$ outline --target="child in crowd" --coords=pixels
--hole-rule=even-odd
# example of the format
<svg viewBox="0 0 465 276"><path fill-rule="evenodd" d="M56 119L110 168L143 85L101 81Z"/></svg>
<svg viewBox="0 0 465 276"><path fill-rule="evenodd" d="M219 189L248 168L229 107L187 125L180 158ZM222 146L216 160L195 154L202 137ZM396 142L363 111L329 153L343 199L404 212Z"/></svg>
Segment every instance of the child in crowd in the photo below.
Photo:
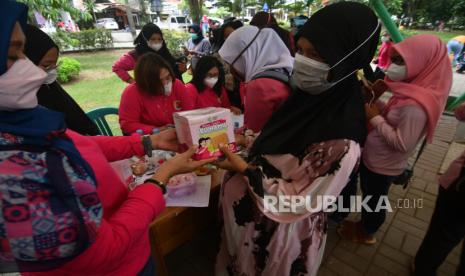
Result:
<svg viewBox="0 0 465 276"><path fill-rule="evenodd" d="M369 132L363 152L360 173L361 190L364 198L369 196L368 205L374 211L383 196L387 196L391 183L397 176L401 175L408 166L408 159L424 136L431 142L437 124L445 106L452 83L452 73L446 47L437 36L429 35L418 35L406 39L398 44L393 45L390 54L391 63L386 71L386 84L393 95L387 104L379 101L375 104L365 106L367 118L369 122ZM377 243L374 235L385 221L386 213L385 208L372 213L363 208L361 221L357 222L346 221L339 231L340 235L355 242L370 244ZM357 181L351 181L345 189L350 189L353 195L357 191L350 186L356 185Z"/></svg>

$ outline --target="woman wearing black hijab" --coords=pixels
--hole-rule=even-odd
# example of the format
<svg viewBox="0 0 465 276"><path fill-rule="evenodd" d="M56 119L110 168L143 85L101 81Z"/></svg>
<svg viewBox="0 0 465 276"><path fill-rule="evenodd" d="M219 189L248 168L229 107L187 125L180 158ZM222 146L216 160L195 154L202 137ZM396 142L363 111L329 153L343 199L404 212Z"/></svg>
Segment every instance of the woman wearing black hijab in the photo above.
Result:
<svg viewBox="0 0 465 276"><path fill-rule="evenodd" d="M148 52L156 53L166 60L171 66L176 78L182 81L182 75L178 69L178 66L175 59L171 54L168 49L161 30L158 26L152 23L145 24L141 31L134 41L135 49L123 55L119 60L115 62L112 68L113 71L119 78L128 83L134 83L134 78L127 72L134 70L137 61L139 57Z"/></svg>
<svg viewBox="0 0 465 276"><path fill-rule="evenodd" d="M194 69L196 64L201 57L210 54L211 49L211 45L209 39L205 38L199 25L194 24L189 27L189 35L191 36L187 42L185 50L185 54L190 57L191 61L192 68Z"/></svg>
<svg viewBox="0 0 465 276"><path fill-rule="evenodd" d="M240 20L233 17L234 18L230 18L226 19L224 23L219 29L215 30L216 31L215 38L215 43L213 46L213 53L217 53L222 46L224 42L232 32L233 32L237 29L243 26L243 24Z"/></svg>
<svg viewBox="0 0 465 276"><path fill-rule="evenodd" d="M340 2L321 9L311 17L296 36L298 52L296 56L292 80L293 92L282 106L274 113L252 145L247 162L222 146L227 159L217 164L221 167L236 172L228 177L221 186L221 207L224 226L222 245L217 259L216 274L222 276L226 270L233 275L316 275L322 258L325 244L327 224L326 207L322 207L325 197L335 200L356 169L360 158L360 148L366 137L366 125L361 87L354 73L370 63L376 50L381 27L375 14L366 5L350 2Z"/></svg>
<svg viewBox="0 0 465 276"><path fill-rule="evenodd" d="M100 135L99 131L96 125L90 120L82 109L74 100L61 86L56 80L57 74L56 65L59 53L58 47L48 35L36 27L31 25L27 25L24 32L26 37L25 52L26 56L35 64L47 72L48 76L44 83L38 91L37 96L39 104L48 108L65 114L65 121L68 128L83 135Z"/></svg>

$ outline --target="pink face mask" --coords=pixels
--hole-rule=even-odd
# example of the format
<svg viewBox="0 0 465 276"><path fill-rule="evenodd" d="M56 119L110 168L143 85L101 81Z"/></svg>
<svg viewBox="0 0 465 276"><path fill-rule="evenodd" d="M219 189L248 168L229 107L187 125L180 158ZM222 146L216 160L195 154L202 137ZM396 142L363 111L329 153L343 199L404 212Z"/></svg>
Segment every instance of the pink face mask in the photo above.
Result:
<svg viewBox="0 0 465 276"><path fill-rule="evenodd" d="M22 109L28 109L36 107L38 105L37 92L47 76L47 73L35 65L28 59L18 59L7 72L0 76L0 110L5 110L10 111Z"/></svg>

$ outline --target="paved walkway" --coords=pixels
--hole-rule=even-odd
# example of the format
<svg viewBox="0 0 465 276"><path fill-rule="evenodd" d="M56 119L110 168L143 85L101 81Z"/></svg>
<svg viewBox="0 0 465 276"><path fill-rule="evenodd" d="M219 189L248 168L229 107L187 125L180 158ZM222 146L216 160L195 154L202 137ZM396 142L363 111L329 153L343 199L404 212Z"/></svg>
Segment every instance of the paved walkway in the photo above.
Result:
<svg viewBox="0 0 465 276"><path fill-rule="evenodd" d="M465 74L459 74L454 72L453 79L453 85L451 91L450 96L453 96L458 97L464 93L465 93Z"/></svg>

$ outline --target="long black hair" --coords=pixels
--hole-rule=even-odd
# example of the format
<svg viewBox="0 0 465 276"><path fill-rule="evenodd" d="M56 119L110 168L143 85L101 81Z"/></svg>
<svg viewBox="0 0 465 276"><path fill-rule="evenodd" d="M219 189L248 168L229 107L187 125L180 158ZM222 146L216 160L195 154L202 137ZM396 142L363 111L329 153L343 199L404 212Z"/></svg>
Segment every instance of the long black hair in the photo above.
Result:
<svg viewBox="0 0 465 276"><path fill-rule="evenodd" d="M220 61L216 58L212 56L205 56L200 58L194 70L193 74L193 78L191 82L197 89L201 94L207 86L204 84L204 80L206 77L208 72L213 68L217 67L219 71L218 81L213 88L218 97L220 97L225 81L225 74L223 66Z"/></svg>

